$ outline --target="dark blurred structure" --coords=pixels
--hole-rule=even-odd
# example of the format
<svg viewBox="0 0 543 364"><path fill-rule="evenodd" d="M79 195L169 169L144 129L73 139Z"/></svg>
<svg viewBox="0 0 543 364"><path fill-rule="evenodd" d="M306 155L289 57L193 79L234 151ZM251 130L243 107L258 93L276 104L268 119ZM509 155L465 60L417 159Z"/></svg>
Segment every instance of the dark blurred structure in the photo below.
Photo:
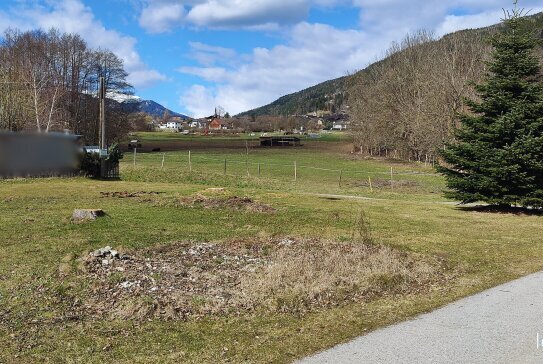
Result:
<svg viewBox="0 0 543 364"><path fill-rule="evenodd" d="M78 172L80 155L82 151L80 144L81 136L72 134L62 133L28 133L0 132L0 178L27 177L70 176Z"/></svg>
<svg viewBox="0 0 543 364"><path fill-rule="evenodd" d="M301 146L301 139L297 137L291 136L265 136L260 138L260 145L264 147L273 147L278 146L282 147L295 146Z"/></svg>

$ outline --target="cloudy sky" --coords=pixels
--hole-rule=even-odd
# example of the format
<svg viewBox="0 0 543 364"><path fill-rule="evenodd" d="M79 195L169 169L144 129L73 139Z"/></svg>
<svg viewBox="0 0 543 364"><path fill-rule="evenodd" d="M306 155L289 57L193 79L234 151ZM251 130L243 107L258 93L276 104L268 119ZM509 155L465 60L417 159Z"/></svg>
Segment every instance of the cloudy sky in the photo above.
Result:
<svg viewBox="0 0 543 364"><path fill-rule="evenodd" d="M266 104L282 96L365 67L380 57L393 40L401 40L406 33L420 29L433 30L439 35L462 29L480 27L499 22L503 9L512 7L512 0L237 0L0 0L0 32L9 27L26 29L55 27L66 32L78 33L92 46L110 49L123 59L131 83L135 86L137 96L154 100L173 110L193 116L204 116L212 113L215 106L220 105L233 114ZM521 0L520 5L535 12L543 11L541 0Z"/></svg>

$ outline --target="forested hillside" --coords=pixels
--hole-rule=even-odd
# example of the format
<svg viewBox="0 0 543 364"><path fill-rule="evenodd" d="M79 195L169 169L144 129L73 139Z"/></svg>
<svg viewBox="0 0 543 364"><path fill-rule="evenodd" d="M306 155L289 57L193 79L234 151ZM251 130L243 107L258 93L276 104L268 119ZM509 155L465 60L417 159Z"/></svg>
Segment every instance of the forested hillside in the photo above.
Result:
<svg viewBox="0 0 543 364"><path fill-rule="evenodd" d="M390 155L403 159L431 161L435 159L436 152L451 136L452 131L457 125L456 113L466 111L464 97L475 98L472 82L480 82L486 71L486 64L491 52L490 39L501 25L495 25L487 28L460 31L438 39L431 32L421 31L408 35L401 41L390 46L384 59L351 76L329 81L296 93L282 97L273 103L263 107L243 113L247 115L280 115L312 112L316 109L326 110L327 95L342 94L341 101L334 103L336 107L346 102L349 107L355 149L360 152L375 155ZM529 16L528 26L543 39L543 13Z"/></svg>
<svg viewBox="0 0 543 364"><path fill-rule="evenodd" d="M299 92L284 96L268 105L241 113L239 116L244 116L253 115L257 116L268 115L276 116L281 115L287 115L304 114L315 111L315 109L320 110L335 109L339 110L346 100L346 82L349 77L342 77L337 79L327 81Z"/></svg>

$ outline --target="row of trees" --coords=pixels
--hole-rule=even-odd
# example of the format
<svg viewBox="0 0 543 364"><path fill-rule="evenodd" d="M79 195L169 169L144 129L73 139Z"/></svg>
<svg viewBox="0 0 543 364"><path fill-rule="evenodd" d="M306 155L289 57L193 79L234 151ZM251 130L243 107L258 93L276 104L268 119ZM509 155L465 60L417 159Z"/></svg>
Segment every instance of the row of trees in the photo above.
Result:
<svg viewBox="0 0 543 364"><path fill-rule="evenodd" d="M90 48L78 34L64 34L53 29L47 32L41 31L22 32L10 29L3 34L0 45L0 128L14 131L31 130L42 132L67 129L84 136L88 143L96 142L98 131L98 100L96 96L100 77L105 77L107 92L129 93L132 89L126 80L127 76L122 60L110 51ZM126 131L128 115L114 101L109 101L107 105L108 139L113 141Z"/></svg>
<svg viewBox="0 0 543 364"><path fill-rule="evenodd" d="M474 96L470 81L480 82L485 72L485 61L490 53L490 46L485 40L483 32L469 31L452 34L437 41L432 33L421 31L406 37L401 43L393 44L387 52L386 58L352 77L351 98L352 126L356 147L362 152L374 155L392 155L399 158L419 161L433 159L437 151L450 137L457 124L456 113L465 111L466 107L464 98Z"/></svg>
<svg viewBox="0 0 543 364"><path fill-rule="evenodd" d="M253 132L271 132L280 130L291 131L295 129L312 130L319 130L320 128L315 119L310 119L298 116L285 116L263 115L260 116L253 115L249 116L243 116L230 119L234 128L239 130L243 130Z"/></svg>

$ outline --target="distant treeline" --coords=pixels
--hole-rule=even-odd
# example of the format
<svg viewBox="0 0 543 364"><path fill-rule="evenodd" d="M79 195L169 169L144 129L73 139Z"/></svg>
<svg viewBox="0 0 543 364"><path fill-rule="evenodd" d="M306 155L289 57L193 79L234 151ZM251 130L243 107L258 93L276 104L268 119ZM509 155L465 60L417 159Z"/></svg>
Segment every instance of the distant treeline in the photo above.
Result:
<svg viewBox="0 0 543 364"><path fill-rule="evenodd" d="M282 130L285 131L291 131L295 129L307 131L320 130L321 126L318 125L317 120L298 116L285 116L265 115L259 116L254 115L250 116L239 116L231 119L231 125L234 130L252 132L270 132Z"/></svg>
<svg viewBox="0 0 543 364"><path fill-rule="evenodd" d="M127 73L124 69L122 60L110 51L101 49L91 49L79 35L61 33L54 29L47 32L41 31L22 32L15 30L7 30L0 39L0 129L15 131L28 130L42 132L68 129L78 134L83 135L87 143L96 142L98 134L97 123L99 112L97 94L99 78L105 76L107 92L129 93L133 89L127 82ZM126 132L128 115L116 102L108 100L107 107L108 140L114 140Z"/></svg>
<svg viewBox="0 0 543 364"><path fill-rule="evenodd" d="M486 29L461 31L444 37L438 40L430 33L422 31L407 36L401 43L393 44L388 51L385 59L352 76L349 82L351 124L355 148L362 153L395 157L408 160L433 161L436 155L436 151L452 138L452 130L458 126L457 112L467 112L465 98L476 99L472 83L479 83L487 70L486 62L492 51L489 40L499 26L494 26ZM529 18L528 24L533 31L542 34L543 22L542 13Z"/></svg>

